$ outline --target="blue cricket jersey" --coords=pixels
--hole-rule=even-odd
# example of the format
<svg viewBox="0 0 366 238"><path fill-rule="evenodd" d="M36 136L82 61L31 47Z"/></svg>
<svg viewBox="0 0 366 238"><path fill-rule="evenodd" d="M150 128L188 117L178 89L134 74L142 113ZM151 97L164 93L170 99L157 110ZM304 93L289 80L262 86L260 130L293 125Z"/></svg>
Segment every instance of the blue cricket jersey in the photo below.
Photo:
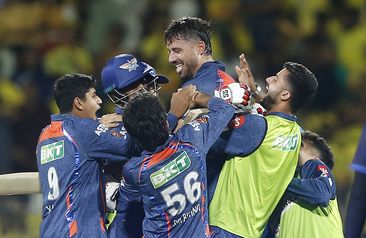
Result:
<svg viewBox="0 0 366 238"><path fill-rule="evenodd" d="M196 86L198 91L203 92L209 95L214 96L215 90L218 90L224 86L226 86L231 83L234 83L235 81L230 75L225 72L225 66L222 62L216 61L211 61L203 64L196 73L193 78L186 81L181 85L184 87L191 84ZM222 140L219 141L212 147L221 148L214 151L210 151L207 155L207 166L208 188L208 201L210 201L213 196L220 171L225 161L226 155L223 149Z"/></svg>
<svg viewBox="0 0 366 238"><path fill-rule="evenodd" d="M209 95L214 96L214 91L236 81L232 77L225 72L225 65L218 61L210 61L212 62L207 62L202 65L196 73L193 78L186 81L181 85L184 87L191 84L196 86L198 91L202 92Z"/></svg>
<svg viewBox="0 0 366 238"><path fill-rule="evenodd" d="M42 212L42 220L40 228L40 237L108 237L106 231L104 222L105 218L105 188L101 164L119 160L125 160L131 147L128 138L119 136L100 124L96 120L79 118L69 114L51 115L51 124L44 129L40 135L36 150L37 162L43 199Z"/></svg>
<svg viewBox="0 0 366 238"><path fill-rule="evenodd" d="M143 224L144 237L209 237L207 208L206 167L206 155L208 151L234 114L234 108L219 98L212 98L208 103L209 113L182 127L179 131L172 135L164 145L157 148L153 153L144 151L141 157L133 158L125 164L123 171L123 179L121 184L119 203L124 204L134 200L142 200L144 205L145 217Z"/></svg>
<svg viewBox="0 0 366 238"><path fill-rule="evenodd" d="M121 204L123 203L118 202L116 207L117 213L109 227L108 231L110 238L141 238L143 233L142 230L142 222L145 215L141 201L130 201L132 202ZM169 126L170 132L174 129L177 124L178 118L174 115L168 112L167 119ZM122 176L122 170L123 166L129 158L121 163L113 164L113 169L114 173L119 173L113 177ZM127 137L127 132L124 127L123 122L120 122L120 125L112 130L120 134L124 137ZM134 153L132 153L128 156L133 157L141 154L142 149L136 145L132 145ZM115 112L118 114L123 116L123 109L116 107Z"/></svg>

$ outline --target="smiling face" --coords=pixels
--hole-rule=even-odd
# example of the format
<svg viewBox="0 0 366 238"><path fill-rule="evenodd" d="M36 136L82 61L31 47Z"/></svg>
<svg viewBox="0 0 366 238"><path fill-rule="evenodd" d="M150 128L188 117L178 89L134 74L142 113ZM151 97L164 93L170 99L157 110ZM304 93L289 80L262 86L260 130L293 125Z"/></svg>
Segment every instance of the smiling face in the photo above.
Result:
<svg viewBox="0 0 366 238"><path fill-rule="evenodd" d="M96 113L101 107L102 101L100 97L96 94L96 92L95 88L90 88L88 92L85 94L85 98L83 99L75 98L80 100L80 102L79 102L82 107L81 113L81 117L86 118L96 119L97 118Z"/></svg>
<svg viewBox="0 0 366 238"><path fill-rule="evenodd" d="M203 41L198 41L193 39L187 40L174 38L168 42L166 46L168 50L169 54L169 62L176 66L176 71L179 76L183 81L187 79L192 78L197 71L200 66L200 58L202 54L202 43L204 45Z"/></svg>
<svg viewBox="0 0 366 238"><path fill-rule="evenodd" d="M263 102L268 110L272 110L273 106L280 104L282 102L290 100L291 96L291 88L288 81L288 77L289 73L287 69L283 69L274 76L269 77L266 79L267 89L267 94L263 100Z"/></svg>

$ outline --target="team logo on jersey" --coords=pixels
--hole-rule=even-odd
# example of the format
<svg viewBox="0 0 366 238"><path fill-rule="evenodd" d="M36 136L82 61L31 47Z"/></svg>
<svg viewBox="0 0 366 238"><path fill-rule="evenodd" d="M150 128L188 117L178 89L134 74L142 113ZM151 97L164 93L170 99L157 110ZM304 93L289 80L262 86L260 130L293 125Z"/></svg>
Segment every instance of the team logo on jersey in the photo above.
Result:
<svg viewBox="0 0 366 238"><path fill-rule="evenodd" d="M280 135L276 137L272 145L272 149L284 151L292 151L296 149L298 145L298 136L296 135L288 136Z"/></svg>
<svg viewBox="0 0 366 238"><path fill-rule="evenodd" d="M186 152L184 150L184 152L180 154L180 155L163 167L150 175L150 179L155 189L160 187L181 173L187 169L191 164L191 160Z"/></svg>
<svg viewBox="0 0 366 238"><path fill-rule="evenodd" d="M245 117L242 115L235 115L235 117L229 122L228 127L231 128L238 128L243 126L245 121Z"/></svg>
<svg viewBox="0 0 366 238"><path fill-rule="evenodd" d="M127 63L125 63L119 66L119 68L127 70L130 72L135 70L140 66L137 64L137 60L138 59L134 58L130 60L127 60Z"/></svg>
<svg viewBox="0 0 366 238"><path fill-rule="evenodd" d="M327 167L324 165L318 165L317 167L317 171L319 171L323 174L320 175L323 177L328 177L329 175L329 173Z"/></svg>
<svg viewBox="0 0 366 238"><path fill-rule="evenodd" d="M41 147L41 164L44 164L55 160L60 159L64 157L64 142L63 140L54 143L45 145Z"/></svg>

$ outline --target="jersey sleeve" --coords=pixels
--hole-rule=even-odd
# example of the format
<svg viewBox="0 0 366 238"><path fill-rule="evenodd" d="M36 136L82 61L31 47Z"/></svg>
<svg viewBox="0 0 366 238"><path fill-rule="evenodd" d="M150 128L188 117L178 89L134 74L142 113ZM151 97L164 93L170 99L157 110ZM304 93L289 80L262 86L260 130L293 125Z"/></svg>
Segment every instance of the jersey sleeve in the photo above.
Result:
<svg viewBox="0 0 366 238"><path fill-rule="evenodd" d="M314 205L326 207L331 199L335 199L336 187L334 178L331 172L326 165L319 160L308 160L302 167L300 171L300 178L294 178L289 185L286 192L293 199L308 203Z"/></svg>
<svg viewBox="0 0 366 238"><path fill-rule="evenodd" d="M129 163L126 163L123 168L121 184L120 184L118 200L116 209L117 213L111 225L109 230L110 234L110 237L130 237L126 234L129 234L128 230L130 221L129 220L129 214L131 214L131 205L133 209L131 201L138 200L142 197L139 191L136 187L136 183L134 181L133 173Z"/></svg>
<svg viewBox="0 0 366 238"><path fill-rule="evenodd" d="M138 186L135 179L134 178L134 170L130 166L131 161L127 163L126 163L124 167L123 168L121 184L120 189L120 193L119 202L123 204L121 204L122 208L124 203L126 206L129 201L140 200L142 197L142 195L138 188Z"/></svg>
<svg viewBox="0 0 366 238"><path fill-rule="evenodd" d="M254 152L262 143L265 137L267 130L267 124L266 120L263 116L251 114L244 115L239 115L234 118L229 124L230 130L222 134L219 139L220 143L216 143L215 146L219 146L218 149L221 150L223 146L227 155L241 156L246 156Z"/></svg>
<svg viewBox="0 0 366 238"><path fill-rule="evenodd" d="M84 144L83 148L84 147L89 157L98 160L102 160L107 163L111 161L126 161L128 157L132 157L136 152L132 142L130 138L117 132L114 130L110 130L103 125L96 121L89 119L85 119L79 126L78 131L79 141Z"/></svg>
<svg viewBox="0 0 366 238"><path fill-rule="evenodd" d="M208 104L208 108L209 110L208 114L204 115L189 123L184 126L178 131L178 135L180 136L182 141L189 142L202 151L207 153L210 148L222 132L234 114L234 107L223 100L219 98L211 98Z"/></svg>
<svg viewBox="0 0 366 238"><path fill-rule="evenodd" d="M178 119L174 114L170 113L167 114L167 119L169 127L169 131L172 132L177 125L178 121Z"/></svg>

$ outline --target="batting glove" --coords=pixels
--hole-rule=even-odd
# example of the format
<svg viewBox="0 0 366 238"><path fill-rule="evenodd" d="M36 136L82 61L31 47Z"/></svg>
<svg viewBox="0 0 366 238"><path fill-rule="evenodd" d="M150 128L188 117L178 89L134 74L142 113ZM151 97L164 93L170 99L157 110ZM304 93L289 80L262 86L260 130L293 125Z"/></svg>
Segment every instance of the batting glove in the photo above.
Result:
<svg viewBox="0 0 366 238"><path fill-rule="evenodd" d="M112 211L116 209L116 205L120 183L116 182L107 182L106 185L106 206L108 211Z"/></svg>
<svg viewBox="0 0 366 238"><path fill-rule="evenodd" d="M215 97L219 97L232 104L236 107L236 112L250 112L252 108L251 108L250 104L251 100L251 95L249 87L247 85L238 83L232 83L226 86L225 86L218 90L215 90Z"/></svg>

